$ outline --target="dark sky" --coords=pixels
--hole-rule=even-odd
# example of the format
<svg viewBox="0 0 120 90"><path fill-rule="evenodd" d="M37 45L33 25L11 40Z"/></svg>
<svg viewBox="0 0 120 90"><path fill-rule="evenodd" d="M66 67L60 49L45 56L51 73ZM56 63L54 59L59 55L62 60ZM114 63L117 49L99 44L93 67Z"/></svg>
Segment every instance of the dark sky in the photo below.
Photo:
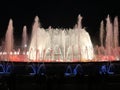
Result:
<svg viewBox="0 0 120 90"><path fill-rule="evenodd" d="M1 39L4 38L8 23L10 18L14 19L13 20L14 28L14 38L15 36L18 40L18 42L21 38L22 34L22 29L24 25L27 25L28 29L28 33L30 36L32 26L34 19L34 18L37 14L39 16L42 27L47 28L50 24L52 27L59 28L70 28L74 27L75 23L77 22L77 18L78 14L81 14L83 17L83 26L86 27L87 30L90 34L91 38L95 38L93 39L99 38L99 29L100 21L105 19L109 13L111 17L112 20L115 16L120 16L120 6L117 0L110 1L110 0L69 0L28 0L1 0L0 3L0 37ZM94 40L93 41L94 43Z"/></svg>

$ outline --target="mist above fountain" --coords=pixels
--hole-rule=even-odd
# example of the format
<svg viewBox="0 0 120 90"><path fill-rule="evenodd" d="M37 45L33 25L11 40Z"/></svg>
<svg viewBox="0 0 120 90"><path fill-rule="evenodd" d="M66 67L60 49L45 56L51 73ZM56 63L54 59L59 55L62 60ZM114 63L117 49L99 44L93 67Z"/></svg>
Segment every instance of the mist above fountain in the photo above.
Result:
<svg viewBox="0 0 120 90"><path fill-rule="evenodd" d="M32 61L36 61L34 60L41 61L47 60L50 61L61 61L65 62L80 61L88 61L93 59L94 57L94 52L92 43L90 37L88 33L85 29L83 29L81 24L82 18L79 14L78 19L78 21L76 27L77 28L69 29L52 29L54 28L45 29L40 27L39 19L36 15L35 20L33 26L31 41L30 45L28 58Z"/></svg>

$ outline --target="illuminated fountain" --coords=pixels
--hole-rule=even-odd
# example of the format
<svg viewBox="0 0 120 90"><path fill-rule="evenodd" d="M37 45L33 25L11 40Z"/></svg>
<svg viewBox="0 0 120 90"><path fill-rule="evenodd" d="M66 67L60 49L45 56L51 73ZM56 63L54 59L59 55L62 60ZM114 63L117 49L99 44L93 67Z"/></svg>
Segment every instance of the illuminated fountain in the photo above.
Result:
<svg viewBox="0 0 120 90"><path fill-rule="evenodd" d="M89 34L82 26L82 18L79 14L78 19L78 21L74 28L70 29L52 28L51 26L47 29L42 28L40 24L38 16L35 17L34 23L32 27L32 32L30 45L28 45L27 27L25 26L23 27L22 40L22 44L20 48L17 51L13 49L16 48L14 44L13 31L13 23L12 19L10 19L6 33L5 37L5 41L4 50L0 51L0 60L5 61L5 60L9 61L32 62L85 62L104 61L115 61L120 59L120 55L119 38L118 18L117 16L116 18L115 16L113 24L109 16L106 18L106 22L104 26L104 21L101 21L100 28L100 47L99 45L95 45L97 46L93 48L93 47Z"/></svg>
<svg viewBox="0 0 120 90"><path fill-rule="evenodd" d="M28 56L29 60L34 61L42 61L44 62L45 60L54 62L59 61L65 62L84 61L88 61L93 59L94 57L94 52L92 44L90 37L88 33L84 28L83 30L81 23L82 18L79 14L78 19L77 27L72 29L55 29L51 28L47 29L44 29L40 27L39 19L36 15L35 20L33 27L32 34L32 36L29 50L29 54Z"/></svg>
<svg viewBox="0 0 120 90"><path fill-rule="evenodd" d="M120 57L119 56L120 51L119 46L119 36L118 21L118 17L116 17L115 16L114 21L113 25L110 19L109 14L106 19L106 28L104 28L104 24L103 21L101 22L100 31L100 38L101 46L96 48L98 49L98 53L95 55L98 55L100 58L97 57L97 59L104 60L102 61L108 60L106 61L115 60L119 60ZM103 36L107 35L106 36L106 37Z"/></svg>
<svg viewBox="0 0 120 90"><path fill-rule="evenodd" d="M0 59L7 61L11 60L9 58L9 57L12 53L14 47L14 43L13 32L13 22L11 18L9 21L9 22L6 33L5 37L5 41L4 45L3 50L4 51L0 52Z"/></svg>

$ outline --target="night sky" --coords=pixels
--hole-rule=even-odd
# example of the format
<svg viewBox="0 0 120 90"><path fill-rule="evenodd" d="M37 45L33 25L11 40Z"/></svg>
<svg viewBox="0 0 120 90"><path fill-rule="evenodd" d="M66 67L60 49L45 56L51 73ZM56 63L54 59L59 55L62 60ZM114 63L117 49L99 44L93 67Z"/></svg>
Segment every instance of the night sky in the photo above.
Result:
<svg viewBox="0 0 120 90"><path fill-rule="evenodd" d="M34 19L35 16L38 15L40 19L41 24L43 28L47 28L50 26L54 27L55 28L73 28L76 23L78 14L81 14L83 17L83 23L82 21L83 27L86 27L86 29L89 33L92 39L92 42L95 43L99 37L99 29L101 20L105 20L105 19L109 13L110 16L112 21L115 16L120 16L120 6L118 2L119 1L113 0L114 1L106 0L65 0L38 0L40 1L36 0L4 0L1 2L0 0L0 38L1 40L4 39L4 38L9 20L11 18L13 19L14 31L14 36L16 40L16 41L20 42L22 34L22 29L24 25L27 25L29 37L30 37L31 33L31 30Z"/></svg>

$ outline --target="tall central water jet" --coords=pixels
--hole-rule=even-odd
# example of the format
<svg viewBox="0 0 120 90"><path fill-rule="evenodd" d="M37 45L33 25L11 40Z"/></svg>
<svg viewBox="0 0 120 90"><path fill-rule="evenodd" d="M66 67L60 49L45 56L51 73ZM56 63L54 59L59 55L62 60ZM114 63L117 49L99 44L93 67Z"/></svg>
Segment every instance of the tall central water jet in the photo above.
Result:
<svg viewBox="0 0 120 90"><path fill-rule="evenodd" d="M37 16L35 19L34 26L33 24L32 36L30 45L28 58L32 61L36 60L41 61L49 60L52 61L61 61L65 62L80 61L88 61L93 59L94 57L94 52L92 43L90 37L88 33L85 29L82 29L82 27L81 22L82 18L79 14L78 19L77 27L73 29L55 29L51 28L47 29L40 28L39 18Z"/></svg>

